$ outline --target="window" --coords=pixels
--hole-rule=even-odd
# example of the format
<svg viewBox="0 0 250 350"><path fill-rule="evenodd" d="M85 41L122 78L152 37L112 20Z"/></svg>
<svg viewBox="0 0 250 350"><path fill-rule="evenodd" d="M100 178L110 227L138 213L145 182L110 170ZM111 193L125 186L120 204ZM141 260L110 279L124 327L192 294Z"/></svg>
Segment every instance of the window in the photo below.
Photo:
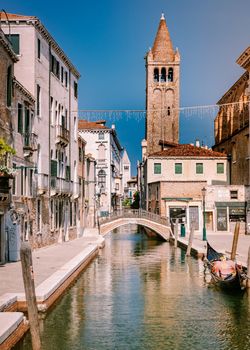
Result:
<svg viewBox="0 0 250 350"><path fill-rule="evenodd" d="M182 174L182 163L175 163L175 174Z"/></svg>
<svg viewBox="0 0 250 350"><path fill-rule="evenodd" d="M66 168L66 173L65 177L66 181L70 181L70 176L71 178L70 173L70 166L67 165Z"/></svg>
<svg viewBox="0 0 250 350"><path fill-rule="evenodd" d="M65 87L68 87L68 73L69 72L65 71Z"/></svg>
<svg viewBox="0 0 250 350"><path fill-rule="evenodd" d="M76 142L77 140L77 129L78 125L77 124L77 120L75 116L74 119L74 138Z"/></svg>
<svg viewBox="0 0 250 350"><path fill-rule="evenodd" d="M37 83L37 89L36 104L36 108L37 116L40 116L40 111L41 95L41 89L39 85Z"/></svg>
<svg viewBox="0 0 250 350"><path fill-rule="evenodd" d="M14 175L12 182L12 194L15 195L16 195L16 178ZM16 163L13 163L13 169L16 169Z"/></svg>
<svg viewBox="0 0 250 350"><path fill-rule="evenodd" d="M161 82L166 82L166 68L162 68L161 71Z"/></svg>
<svg viewBox="0 0 250 350"><path fill-rule="evenodd" d="M173 82L173 68L169 68L168 71L168 80L169 82Z"/></svg>
<svg viewBox="0 0 250 350"><path fill-rule="evenodd" d="M104 170L100 170L98 173L98 186L101 190L101 191L105 190L106 186L106 174Z"/></svg>
<svg viewBox="0 0 250 350"><path fill-rule="evenodd" d="M82 149L80 146L78 151L79 153L79 162L82 162Z"/></svg>
<svg viewBox="0 0 250 350"><path fill-rule="evenodd" d="M230 193L230 198L233 199L238 199L238 191L236 190L231 190Z"/></svg>
<svg viewBox="0 0 250 350"><path fill-rule="evenodd" d="M60 66L59 61L54 57L56 56L51 55L51 71L59 80L60 76Z"/></svg>
<svg viewBox="0 0 250 350"><path fill-rule="evenodd" d="M61 83L63 83L64 79L64 69L61 65Z"/></svg>
<svg viewBox="0 0 250 350"><path fill-rule="evenodd" d="M117 190L118 192L119 188L119 183L116 183L115 186L115 190Z"/></svg>
<svg viewBox="0 0 250 350"><path fill-rule="evenodd" d="M18 56L20 53L20 38L19 34L11 34L6 36L8 37L8 38L11 44L13 50Z"/></svg>
<svg viewBox="0 0 250 350"><path fill-rule="evenodd" d="M224 174L224 163L217 163L217 174Z"/></svg>
<svg viewBox="0 0 250 350"><path fill-rule="evenodd" d="M127 171L129 171L129 166L124 166L124 170Z"/></svg>
<svg viewBox="0 0 250 350"><path fill-rule="evenodd" d="M159 70L160 69L156 68L154 70L154 82L159 82Z"/></svg>
<svg viewBox="0 0 250 350"><path fill-rule="evenodd" d="M98 136L99 140L103 140L104 138L104 133L102 132L100 132Z"/></svg>
<svg viewBox="0 0 250 350"><path fill-rule="evenodd" d="M51 121L51 125L55 124L54 123L54 108L53 110L54 105L53 101L53 97L51 95L50 100L50 111Z"/></svg>
<svg viewBox="0 0 250 350"><path fill-rule="evenodd" d="M106 154L106 150L104 145L100 145L98 148L98 160L105 160Z"/></svg>
<svg viewBox="0 0 250 350"><path fill-rule="evenodd" d="M37 58L40 59L41 57L41 42L39 38L37 40Z"/></svg>
<svg viewBox="0 0 250 350"><path fill-rule="evenodd" d="M12 66L10 65L7 70L7 106L10 107L12 102Z"/></svg>
<svg viewBox="0 0 250 350"><path fill-rule="evenodd" d="M23 108L22 104L19 104L18 102L18 133L22 134L23 132Z"/></svg>
<svg viewBox="0 0 250 350"><path fill-rule="evenodd" d="M78 96L78 86L77 82L74 81L74 97L77 98Z"/></svg>
<svg viewBox="0 0 250 350"><path fill-rule="evenodd" d="M169 106L167 109L167 115L170 116L171 115L171 111Z"/></svg>
<svg viewBox="0 0 250 350"><path fill-rule="evenodd" d="M37 231L40 232L41 230L41 201L39 198L37 201Z"/></svg>
<svg viewBox="0 0 250 350"><path fill-rule="evenodd" d="M203 163L196 163L196 174L203 174Z"/></svg>
<svg viewBox="0 0 250 350"><path fill-rule="evenodd" d="M154 163L154 174L161 174L161 163Z"/></svg>

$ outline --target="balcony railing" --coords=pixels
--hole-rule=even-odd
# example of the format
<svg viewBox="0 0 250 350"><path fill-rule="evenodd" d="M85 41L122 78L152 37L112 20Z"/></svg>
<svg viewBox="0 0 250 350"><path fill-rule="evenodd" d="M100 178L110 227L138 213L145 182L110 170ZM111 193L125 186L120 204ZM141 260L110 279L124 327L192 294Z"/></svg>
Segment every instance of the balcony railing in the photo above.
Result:
<svg viewBox="0 0 250 350"><path fill-rule="evenodd" d="M33 133L24 133L23 136L23 148L24 150L33 151L37 150L37 135Z"/></svg>
<svg viewBox="0 0 250 350"><path fill-rule="evenodd" d="M69 195L71 194L71 190L70 181L66 181L65 179L60 179L60 193L63 195Z"/></svg>
<svg viewBox="0 0 250 350"><path fill-rule="evenodd" d="M59 194L60 192L60 182L58 178L56 177L51 177L50 181L51 191L51 195Z"/></svg>
<svg viewBox="0 0 250 350"><path fill-rule="evenodd" d="M67 145L69 143L70 139L70 134L69 130L64 127L65 126L60 125L56 125L56 143L61 143L63 145Z"/></svg>
<svg viewBox="0 0 250 350"><path fill-rule="evenodd" d="M123 218L143 218L164 225L169 226L170 224L168 218L160 216L160 215L141 209L120 209L122 210L117 210L111 213L105 218L101 218L100 220L100 224L110 222L116 219Z"/></svg>

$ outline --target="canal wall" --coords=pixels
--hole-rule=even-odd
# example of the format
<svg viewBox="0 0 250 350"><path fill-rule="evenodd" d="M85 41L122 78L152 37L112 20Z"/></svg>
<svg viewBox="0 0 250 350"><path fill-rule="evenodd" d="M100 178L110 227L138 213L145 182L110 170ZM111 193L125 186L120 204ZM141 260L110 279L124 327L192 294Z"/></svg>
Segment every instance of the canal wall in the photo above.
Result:
<svg viewBox="0 0 250 350"><path fill-rule="evenodd" d="M38 308L39 312L46 312L70 286L76 279L79 275L98 254L99 250L104 247L105 243L104 238L91 232L92 241L96 243L90 243L86 244L82 251L59 268L50 276L41 283L35 288ZM5 350L9 349L17 343L23 336L29 328L28 322L23 313L27 311L27 305L24 293L6 293L0 297L0 350Z"/></svg>

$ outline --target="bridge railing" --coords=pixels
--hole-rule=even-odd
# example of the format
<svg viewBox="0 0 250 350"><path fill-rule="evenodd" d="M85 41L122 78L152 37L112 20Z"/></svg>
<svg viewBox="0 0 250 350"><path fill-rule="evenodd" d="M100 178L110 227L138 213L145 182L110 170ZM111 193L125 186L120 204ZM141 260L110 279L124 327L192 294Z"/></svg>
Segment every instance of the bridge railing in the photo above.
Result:
<svg viewBox="0 0 250 350"><path fill-rule="evenodd" d="M120 209L122 210L117 210L111 213L107 217L99 218L99 225L110 222L116 219L123 218L144 218L163 225L170 226L170 223L168 219L157 214L141 209Z"/></svg>

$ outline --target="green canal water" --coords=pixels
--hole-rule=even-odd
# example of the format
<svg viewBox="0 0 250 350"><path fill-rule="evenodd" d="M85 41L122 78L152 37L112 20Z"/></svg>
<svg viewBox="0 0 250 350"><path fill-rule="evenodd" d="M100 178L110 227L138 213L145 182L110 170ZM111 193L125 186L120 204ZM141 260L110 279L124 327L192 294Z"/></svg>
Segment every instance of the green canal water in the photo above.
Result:
<svg viewBox="0 0 250 350"><path fill-rule="evenodd" d="M106 245L97 259L93 261L77 281L66 293L47 315L41 323L43 350L100 350L112 349L123 350L157 349L206 350L212 349L245 350L250 350L250 294L234 295L227 294L208 286L205 276L202 262L191 258L185 258L185 254L180 249L176 249L167 243L150 239L144 235L129 229L111 233L106 240ZM15 350L31 350L30 335L28 334L21 343L16 346Z"/></svg>

